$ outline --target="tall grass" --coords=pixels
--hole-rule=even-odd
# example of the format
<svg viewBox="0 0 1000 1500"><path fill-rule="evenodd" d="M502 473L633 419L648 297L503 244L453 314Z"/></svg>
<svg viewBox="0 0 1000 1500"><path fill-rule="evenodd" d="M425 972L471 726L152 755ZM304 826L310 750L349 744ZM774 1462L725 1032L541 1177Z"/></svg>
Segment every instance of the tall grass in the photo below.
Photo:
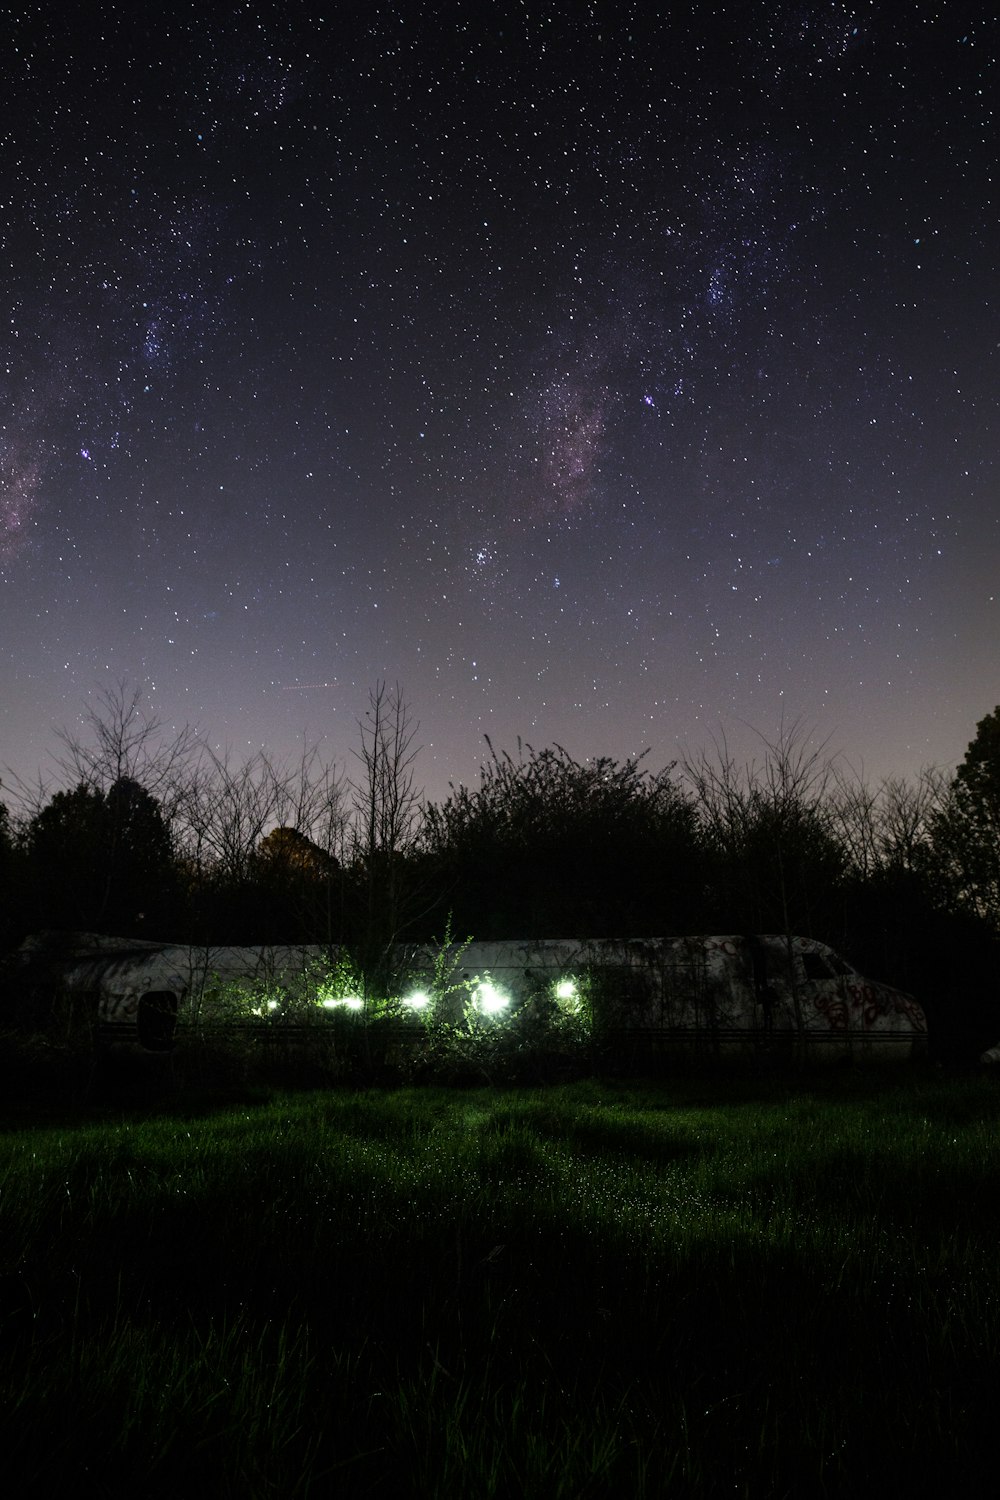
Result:
<svg viewBox="0 0 1000 1500"><path fill-rule="evenodd" d="M991 1493L992 1383L999 1349L996 1093L988 1080L907 1075L905 1082L845 1075L808 1085L691 1079L647 1088L586 1082L547 1090L295 1095L199 1118L161 1117L17 1132L0 1145L0 1380L5 1468L23 1494L290 1496L349 1494L567 1497L610 1495L836 1496Z"/></svg>

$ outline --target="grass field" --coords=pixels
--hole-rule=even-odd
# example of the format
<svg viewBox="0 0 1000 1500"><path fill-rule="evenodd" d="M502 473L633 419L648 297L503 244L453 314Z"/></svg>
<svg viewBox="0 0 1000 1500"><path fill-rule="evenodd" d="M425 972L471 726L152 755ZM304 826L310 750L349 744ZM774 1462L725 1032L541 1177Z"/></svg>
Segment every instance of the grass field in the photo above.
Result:
<svg viewBox="0 0 1000 1500"><path fill-rule="evenodd" d="M690 1078L647 1085L589 1082L542 1090L292 1094L215 1113L101 1120L8 1132L0 1145L0 1332L3 1473L17 1496L525 1496L993 1496L996 1375L1000 1350L997 1089L992 1079L895 1070L891 1078L858 1071L809 1079Z"/></svg>

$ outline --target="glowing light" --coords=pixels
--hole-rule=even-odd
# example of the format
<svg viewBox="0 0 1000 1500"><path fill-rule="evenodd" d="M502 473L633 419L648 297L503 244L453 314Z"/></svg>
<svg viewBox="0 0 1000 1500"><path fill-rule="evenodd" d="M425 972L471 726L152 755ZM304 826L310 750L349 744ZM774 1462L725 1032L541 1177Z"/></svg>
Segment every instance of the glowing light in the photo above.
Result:
<svg viewBox="0 0 1000 1500"><path fill-rule="evenodd" d="M402 1003L406 1007L417 1010L426 1008L430 1002L429 996L424 991L417 991L403 998Z"/></svg>
<svg viewBox="0 0 1000 1500"><path fill-rule="evenodd" d="M555 989L556 998L563 1001L568 1001L578 999L578 990L575 982L571 979L564 979L557 982Z"/></svg>
<svg viewBox="0 0 1000 1500"><path fill-rule="evenodd" d="M340 997L332 997L321 999L317 1002L320 1007L330 1010L342 1007L355 1011L363 1009L364 1002L361 998L354 996L344 996Z"/></svg>
<svg viewBox="0 0 1000 1500"><path fill-rule="evenodd" d="M506 1008L510 1003L509 998L489 982L484 982L477 987L473 997L478 1009L485 1014L497 1014Z"/></svg>
<svg viewBox="0 0 1000 1500"><path fill-rule="evenodd" d="M264 1017L269 1013L279 1009L280 1001L271 998L264 1003L251 1008L251 1014L260 1017Z"/></svg>

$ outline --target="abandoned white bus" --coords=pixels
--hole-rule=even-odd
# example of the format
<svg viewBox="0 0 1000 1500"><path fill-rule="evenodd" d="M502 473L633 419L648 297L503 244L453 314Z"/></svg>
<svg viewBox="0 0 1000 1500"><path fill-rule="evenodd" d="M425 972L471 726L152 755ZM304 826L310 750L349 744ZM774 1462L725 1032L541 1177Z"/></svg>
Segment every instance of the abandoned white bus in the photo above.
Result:
<svg viewBox="0 0 1000 1500"><path fill-rule="evenodd" d="M927 1027L923 1010L911 996L865 977L827 945L801 936L737 935L689 936L621 941L503 941L435 947L399 947L393 953L397 1011L412 1024L438 1017L501 1025L530 1007L548 1004L583 1015L602 1032L660 1052L681 1049L732 1055L778 1049L795 1041L810 1055L833 1058L846 1055L909 1058L925 1051ZM385 1013L385 997L365 999L360 985L352 985L339 950L321 947L192 947L88 938L62 960L61 986L91 1006L102 1044L126 1043L151 1051L168 1051L193 1021L278 1029L342 1010Z"/></svg>

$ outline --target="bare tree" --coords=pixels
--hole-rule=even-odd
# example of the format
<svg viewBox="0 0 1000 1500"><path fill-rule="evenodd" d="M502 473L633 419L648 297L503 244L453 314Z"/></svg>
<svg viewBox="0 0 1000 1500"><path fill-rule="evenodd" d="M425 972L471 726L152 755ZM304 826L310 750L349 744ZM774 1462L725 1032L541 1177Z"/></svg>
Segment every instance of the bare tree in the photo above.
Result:
<svg viewBox="0 0 1000 1500"><path fill-rule="evenodd" d="M5 772L21 824L38 815L54 791L81 787L104 796L115 783L133 782L155 799L169 826L187 802L202 747L196 729L187 725L170 730L144 707L142 686L130 687L124 678L113 686L99 690L92 702L86 704L74 728L64 727L55 730L62 751L53 757L55 776L39 771L36 780L30 783L9 769Z"/></svg>
<svg viewBox="0 0 1000 1500"><path fill-rule="evenodd" d="M130 688L123 678L113 687L101 689L93 703L86 706L81 717L82 731L60 728L56 734L64 750L54 761L68 784L82 784L95 791L107 793L114 784L125 781L135 782L157 801L166 822L171 823L188 798L193 765L202 750L196 730L186 725L168 733L162 721L143 707L143 687Z"/></svg>
<svg viewBox="0 0 1000 1500"><path fill-rule="evenodd" d="M53 758L56 775L47 782L41 771L34 785L12 776L17 803L19 840L30 858L38 920L65 922L85 912L89 925L126 927L158 912L160 921L173 921L176 913L173 859L178 814L188 801L199 752L198 736L189 726L170 731L143 706L143 690L123 681L99 691L85 707L75 727L56 731L62 751ZM59 902L56 887L75 884L77 900Z"/></svg>
<svg viewBox="0 0 1000 1500"><path fill-rule="evenodd" d="M837 768L834 773L829 802L830 819L843 848L850 870L865 882L880 868L882 853L881 824L882 820L881 787L874 787L852 768L846 771Z"/></svg>
<svg viewBox="0 0 1000 1500"><path fill-rule="evenodd" d="M890 870L914 872L924 867L931 848L934 825L947 806L950 786L946 774L934 768L924 768L913 782L897 776L886 777L874 787L855 771L845 773L836 768L829 792L830 819L854 874L865 881Z"/></svg>
<svg viewBox="0 0 1000 1500"><path fill-rule="evenodd" d="M237 882L246 880L254 852L270 828L282 821L280 814L283 804L281 777L263 751L240 762L234 761L228 749L220 752L205 747L184 819L184 851L199 879L217 878Z"/></svg>
<svg viewBox="0 0 1000 1500"><path fill-rule="evenodd" d="M349 848L352 866L359 885L361 909L355 935L356 961L368 987L385 987L393 948L407 922L413 919L420 898L406 878L407 861L413 850L420 813L421 793L417 791L414 768L419 749L415 743L419 725L413 720L398 684L391 689L380 680L370 692L368 709L359 723L359 744L354 753L358 769L349 784L353 796Z"/></svg>
<svg viewBox="0 0 1000 1500"><path fill-rule="evenodd" d="M191 867L203 878L215 878L237 883L247 880L262 842L277 828L291 828L332 858L342 853L347 819L343 778L337 770L320 759L317 747L305 746L298 762L291 767L260 751L239 762L229 752L204 748L183 814L183 848Z"/></svg>
<svg viewBox="0 0 1000 1500"><path fill-rule="evenodd" d="M778 923L783 931L789 930L793 921L808 932L812 924L809 869L819 856L826 865L837 847L826 801L833 777L833 764L827 756L827 741L811 749L804 727L798 720L789 727L782 725L773 742L761 734L764 761L737 764L724 738L716 742L714 759L705 752L684 762L684 776L694 793L700 826L707 842L722 858L735 882L728 897L758 931L765 922Z"/></svg>
<svg viewBox="0 0 1000 1500"><path fill-rule="evenodd" d="M773 742L761 734L764 762L738 766L722 739L714 761L705 753L685 764L685 775L695 794L700 822L709 847L717 854L720 880L729 908L724 917L751 931L780 931L787 945L794 1015L800 1046L805 1034L792 947L793 935L812 935L822 921L824 903L842 875L844 859L827 804L834 773L825 742L812 749L804 725L796 720L790 727L783 724Z"/></svg>
<svg viewBox="0 0 1000 1500"><path fill-rule="evenodd" d="M283 776L284 803L281 816L281 824L295 829L329 857L340 860L343 856L348 824L347 787L343 772L321 758L318 746L304 743L298 762L288 767Z"/></svg>

